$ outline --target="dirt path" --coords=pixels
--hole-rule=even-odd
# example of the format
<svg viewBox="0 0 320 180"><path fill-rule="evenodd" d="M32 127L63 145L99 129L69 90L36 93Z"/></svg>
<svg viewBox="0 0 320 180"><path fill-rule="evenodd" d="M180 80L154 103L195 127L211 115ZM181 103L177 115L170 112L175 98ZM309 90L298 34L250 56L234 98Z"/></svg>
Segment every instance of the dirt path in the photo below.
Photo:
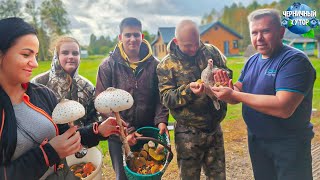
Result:
<svg viewBox="0 0 320 180"><path fill-rule="evenodd" d="M246 127L245 123L241 120L229 120L222 123L224 134L225 145L226 157L226 166L227 180L253 180L252 168L247 148L247 138ZM314 180L320 180L320 137L319 133L317 133L313 141L313 154L318 155L313 157L313 162ZM176 158L174 158L170 164L162 179L165 180L179 180ZM103 171L103 179L114 180L115 178L111 164L109 155L107 155L104 160L105 160ZM315 132L320 132L320 126L316 126L314 130ZM200 179L205 179L203 174ZM175 155L175 150L173 147L173 151Z"/></svg>

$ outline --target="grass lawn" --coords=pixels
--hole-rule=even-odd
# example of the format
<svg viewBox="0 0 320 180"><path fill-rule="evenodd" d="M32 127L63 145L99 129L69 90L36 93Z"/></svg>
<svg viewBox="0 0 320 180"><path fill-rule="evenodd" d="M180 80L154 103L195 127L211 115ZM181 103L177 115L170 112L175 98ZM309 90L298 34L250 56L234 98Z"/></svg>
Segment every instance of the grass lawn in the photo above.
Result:
<svg viewBox="0 0 320 180"><path fill-rule="evenodd" d="M96 75L99 65L104 57L105 56L95 56L87 58L82 58L79 73L90 80L94 85L96 82ZM244 64L245 57L229 57L228 60L228 67L233 70L233 75L234 79L233 82L235 82L239 76L241 70ZM238 120L242 119L241 112L241 105L240 104L236 105L229 105L227 115L223 123L226 123L231 120ZM317 113L318 114L320 110L320 78L318 74L318 79L316 80L314 88L313 107L318 110ZM42 72L49 70L51 61L41 61L38 68L34 70L33 75L36 75ZM313 65L319 74L320 70L320 60L315 57L310 57L311 61ZM107 151L107 143L103 141L100 145L104 155ZM320 119L313 118L312 121L315 125L320 125ZM174 122L174 120L170 115L169 122ZM171 139L173 139L173 134L171 131Z"/></svg>

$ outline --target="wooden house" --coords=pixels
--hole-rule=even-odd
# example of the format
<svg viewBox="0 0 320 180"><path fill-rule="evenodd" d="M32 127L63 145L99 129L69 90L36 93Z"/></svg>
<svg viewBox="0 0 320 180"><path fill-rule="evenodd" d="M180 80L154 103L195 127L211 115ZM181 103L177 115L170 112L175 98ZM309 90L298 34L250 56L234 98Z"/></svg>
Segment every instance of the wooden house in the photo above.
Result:
<svg viewBox="0 0 320 180"><path fill-rule="evenodd" d="M239 55L239 40L242 39L242 36L230 28L218 21L211 23L205 25L199 26L200 34L200 38L203 43L209 43L214 45L219 48L221 52L228 56L235 55ZM167 46L170 41L174 38L175 27L159 27L155 40L151 43L154 55L160 59L164 57L167 53Z"/></svg>
<svg viewBox="0 0 320 180"><path fill-rule="evenodd" d="M289 45L298 49L299 49L304 52L308 55L314 55L316 47L316 43L317 43L316 39L306 38L305 38L298 34L293 33L287 29L286 30L283 39L283 43Z"/></svg>

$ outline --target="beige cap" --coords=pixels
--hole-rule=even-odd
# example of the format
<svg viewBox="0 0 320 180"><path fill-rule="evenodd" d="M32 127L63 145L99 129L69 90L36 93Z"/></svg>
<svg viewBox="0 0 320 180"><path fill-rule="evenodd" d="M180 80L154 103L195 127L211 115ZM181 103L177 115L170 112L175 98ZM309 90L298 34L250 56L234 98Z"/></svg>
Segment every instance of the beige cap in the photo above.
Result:
<svg viewBox="0 0 320 180"><path fill-rule="evenodd" d="M95 107L98 112L102 113L119 112L128 109L132 107L134 101L132 96L131 95L131 94L126 91L121 89L117 89L112 87L109 87L109 88L98 95L95 100Z"/></svg>
<svg viewBox="0 0 320 180"><path fill-rule="evenodd" d="M53 110L52 117L53 121L57 124L63 124L67 123L72 122L84 116L85 114L85 109L82 104L79 103L79 102L72 100L64 99L59 103L57 105Z"/></svg>

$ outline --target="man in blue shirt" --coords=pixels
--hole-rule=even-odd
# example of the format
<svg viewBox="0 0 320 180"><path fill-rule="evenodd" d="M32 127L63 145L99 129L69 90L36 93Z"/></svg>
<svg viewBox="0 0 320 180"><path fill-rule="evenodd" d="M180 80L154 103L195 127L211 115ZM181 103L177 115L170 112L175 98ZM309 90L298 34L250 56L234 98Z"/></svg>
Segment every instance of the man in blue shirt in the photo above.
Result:
<svg viewBox="0 0 320 180"><path fill-rule="evenodd" d="M284 34L285 28L281 26L279 12L272 9L260 9L251 13L248 17L251 41L253 45L258 52L249 59L242 70L239 80L233 85L231 81L224 74L220 72L215 75L215 80L222 82L229 81L229 87L213 87L212 89L218 98L232 104L243 102L242 112L244 119L248 127L248 139L249 149L255 180L308 180L312 179L311 140L314 137L313 126L310 122L310 118L312 106L313 87L316 76L316 72L308 58L304 53L296 49L282 44L282 39Z"/></svg>

